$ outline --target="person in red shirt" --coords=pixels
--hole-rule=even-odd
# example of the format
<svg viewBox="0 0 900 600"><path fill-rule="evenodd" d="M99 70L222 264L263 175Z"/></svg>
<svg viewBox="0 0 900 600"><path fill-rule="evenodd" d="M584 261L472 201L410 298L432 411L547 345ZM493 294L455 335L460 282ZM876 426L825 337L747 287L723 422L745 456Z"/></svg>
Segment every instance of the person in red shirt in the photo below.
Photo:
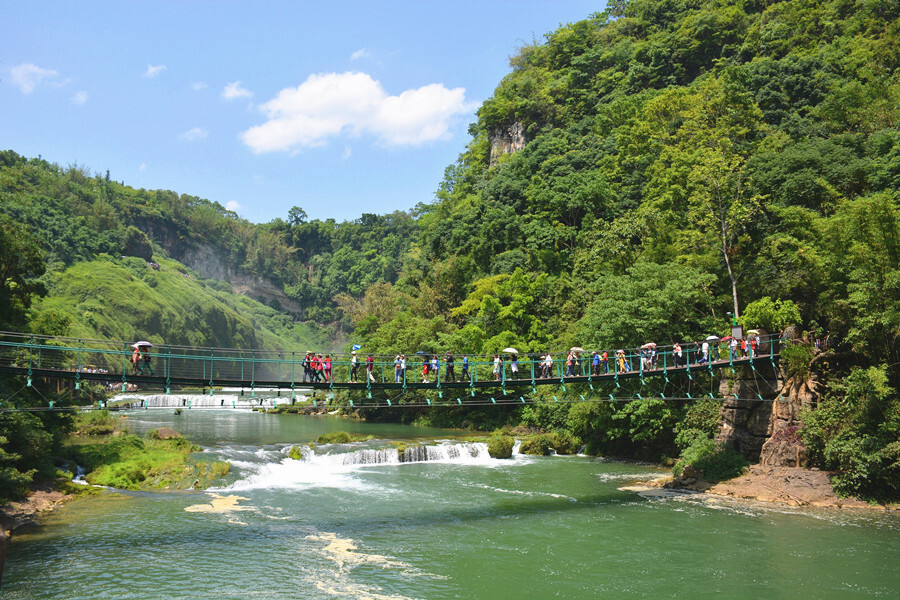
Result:
<svg viewBox="0 0 900 600"><path fill-rule="evenodd" d="M332 360L329 354L325 356L324 363L324 376L326 382L331 382Z"/></svg>
<svg viewBox="0 0 900 600"><path fill-rule="evenodd" d="M316 384L319 380L319 362L318 358L316 354L312 354L310 361L310 369L311 381Z"/></svg>
<svg viewBox="0 0 900 600"><path fill-rule="evenodd" d="M375 382L375 378L373 374L374 364L374 360L373 355L369 352L366 362L366 369L368 377L370 382Z"/></svg>

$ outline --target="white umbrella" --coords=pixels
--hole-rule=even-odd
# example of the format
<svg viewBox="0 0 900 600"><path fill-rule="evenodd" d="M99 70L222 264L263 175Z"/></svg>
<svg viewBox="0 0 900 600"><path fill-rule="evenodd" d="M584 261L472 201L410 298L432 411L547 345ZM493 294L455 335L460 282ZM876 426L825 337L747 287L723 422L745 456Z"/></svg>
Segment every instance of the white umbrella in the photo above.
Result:
<svg viewBox="0 0 900 600"><path fill-rule="evenodd" d="M755 336L760 334L759 330L753 329L752 330L748 330L747 333L749 335L753 335Z"/></svg>
<svg viewBox="0 0 900 600"><path fill-rule="evenodd" d="M139 341L133 344L132 343L132 347L138 348L141 347L153 347L155 346L151 343L147 341Z"/></svg>
<svg viewBox="0 0 900 600"><path fill-rule="evenodd" d="M656 343L652 342L650 342L641 346L641 349L651 348L655 348L656 347Z"/></svg>
<svg viewBox="0 0 900 600"><path fill-rule="evenodd" d="M571 349L570 347L570 351L575 352L584 352L584 349L580 347L572 347Z"/></svg>
<svg viewBox="0 0 900 600"><path fill-rule="evenodd" d="M519 353L517 349L510 347L506 347L502 352L504 353L517 354Z"/></svg>
<svg viewBox="0 0 900 600"><path fill-rule="evenodd" d="M720 339L719 337L714 335L711 335L706 338L707 341L719 340Z"/></svg>

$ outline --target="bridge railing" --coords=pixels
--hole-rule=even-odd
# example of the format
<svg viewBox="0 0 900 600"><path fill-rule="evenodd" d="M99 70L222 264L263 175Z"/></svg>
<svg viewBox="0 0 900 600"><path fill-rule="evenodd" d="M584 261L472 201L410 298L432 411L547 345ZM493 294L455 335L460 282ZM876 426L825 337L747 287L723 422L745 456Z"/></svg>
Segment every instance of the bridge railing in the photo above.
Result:
<svg viewBox="0 0 900 600"><path fill-rule="evenodd" d="M151 348L149 366L143 363L136 368L131 363L133 348L129 342L34 335L14 332L0 332L0 367L34 370L108 374L110 382L124 382L136 374L151 375L167 380L189 380L213 386L228 382L287 382L300 385L310 380L302 365L305 352L248 350L228 348L202 348L172 345L159 345ZM655 360L639 349L607 350L607 360L594 368L592 352L578 352L572 365L567 363L569 352L552 352L552 367L543 369L544 353L518 354L518 376L512 373L510 355L502 355L499 372L495 373L494 355L454 355L454 381L468 383L555 379L563 382L568 378L627 374L631 375L668 370L680 366L690 370L704 367L713 362L749 362L778 353L780 340L778 336L761 336L755 356L734 355L728 343L710 341L706 362L700 352L701 342L683 345L681 360L676 362L672 346L656 346ZM398 381L404 385L424 383L427 377L428 384L447 383L446 355L438 355L439 369L423 375L424 356L414 354L406 357L406 369ZM396 383L395 356L376 356L372 372L377 385ZM350 383L351 367L350 355L332 354L331 384ZM360 357L356 382L366 383L367 373L364 355ZM463 376L463 356L469 357L468 379Z"/></svg>

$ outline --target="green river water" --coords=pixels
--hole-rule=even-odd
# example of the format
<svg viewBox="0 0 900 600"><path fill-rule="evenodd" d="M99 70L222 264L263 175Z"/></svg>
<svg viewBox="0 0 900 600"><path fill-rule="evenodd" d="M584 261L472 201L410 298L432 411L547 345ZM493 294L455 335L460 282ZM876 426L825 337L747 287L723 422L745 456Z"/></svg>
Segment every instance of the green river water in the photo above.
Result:
<svg viewBox="0 0 900 600"><path fill-rule="evenodd" d="M193 410L176 417L171 409L129 412L134 431L168 425L180 430L212 456L233 462L226 485L206 492L108 494L69 503L38 529L16 534L9 549L1 595L4 600L69 599L393 599L784 598L900 598L900 516L873 511L802 510L709 498L703 495L647 496L621 488L663 472L658 467L579 456L488 458L484 445L450 442L451 432L401 426L358 423L335 418L263 415L241 411ZM333 429L375 434L380 441L338 446L318 446L300 462L286 456L291 444L307 444ZM429 439L420 463L390 463L384 440Z"/></svg>

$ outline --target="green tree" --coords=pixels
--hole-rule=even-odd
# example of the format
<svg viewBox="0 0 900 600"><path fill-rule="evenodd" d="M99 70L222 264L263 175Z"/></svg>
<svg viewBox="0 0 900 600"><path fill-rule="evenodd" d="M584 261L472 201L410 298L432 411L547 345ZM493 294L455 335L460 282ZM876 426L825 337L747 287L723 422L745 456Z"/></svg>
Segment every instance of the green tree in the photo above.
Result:
<svg viewBox="0 0 900 600"><path fill-rule="evenodd" d="M22 327L25 315L25 310L29 307L34 296L45 292L45 288L37 279L45 270L43 257L37 241L32 236L28 227L16 222L0 213L0 325L7 327Z"/></svg>

